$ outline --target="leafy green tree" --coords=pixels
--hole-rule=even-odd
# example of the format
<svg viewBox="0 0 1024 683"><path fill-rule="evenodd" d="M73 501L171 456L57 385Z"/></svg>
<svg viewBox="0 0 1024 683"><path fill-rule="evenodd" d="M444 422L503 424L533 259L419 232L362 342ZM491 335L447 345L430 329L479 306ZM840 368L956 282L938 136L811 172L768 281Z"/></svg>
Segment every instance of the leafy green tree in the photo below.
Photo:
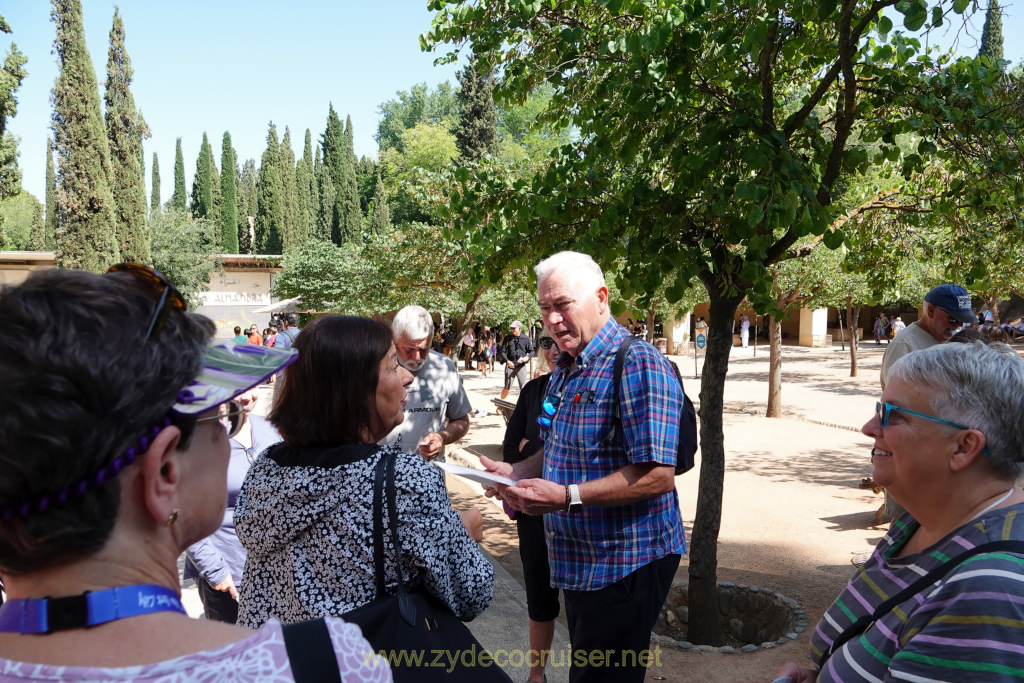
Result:
<svg viewBox="0 0 1024 683"><path fill-rule="evenodd" d="M731 343L730 329L738 304L749 295L770 296L772 266L788 257L801 239L819 235L830 249L846 242L845 232L827 228L845 207L833 205L844 176L862 174L873 161L867 146L877 144L907 178L923 172L928 160L937 157L950 167L971 168L976 178L1011 173L1021 167L1013 110L990 98L1003 75L971 59L953 60L924 51L917 37L895 29L886 8L900 13L908 33L944 22L949 8L962 13L967 1L915 2L853 0L843 3L778 2L766 7L715 0L695 5L636 1L509 4L499 0L458 0L431 5L438 13L423 46L472 43L475 57L504 74L494 93L500 101L522 100L545 80L555 91L541 119L556 129L573 126L587 133L572 145L554 150L549 165L528 181L501 168L456 169L451 187L434 206L439 218L452 221L451 240L467 246L466 273L472 283L492 281L510 267L520 267L561 246L587 251L606 264L622 259L626 265L616 280L620 288L651 292L664 282L667 300L677 301L696 277L709 295L709 342L700 398L702 464L689 567L689 640L700 644L721 642L717 587L717 552L725 458L722 428L723 391ZM939 213L987 203L991 183L950 186L936 203ZM895 138L912 133L920 137L915 150L905 153Z"/></svg>
<svg viewBox="0 0 1024 683"><path fill-rule="evenodd" d="M46 236L46 230L43 210L43 206L40 202L36 201L33 207L33 214L30 227L30 234L27 249L33 251L42 251L46 250L45 244Z"/></svg>
<svg viewBox="0 0 1024 683"><path fill-rule="evenodd" d="M17 194L21 189L21 175L17 165L18 150L16 138L6 129L7 119L13 117L17 111L17 102L16 93L27 73L24 66L28 59L18 50L16 44L12 43L4 60L0 75L0 200ZM0 17L0 33L10 34L12 30L1 14ZM0 249L5 248L4 227L0 221Z"/></svg>
<svg viewBox="0 0 1024 683"><path fill-rule="evenodd" d="M52 140L48 137L46 143L46 172L45 181L46 185L45 194L45 230L42 250L51 251L55 249L55 238L57 226L57 205L56 176L52 152Z"/></svg>
<svg viewBox="0 0 1024 683"><path fill-rule="evenodd" d="M358 161L356 165L356 178L361 211L364 215L369 216L370 206L376 191L377 178L379 177L379 169L377 163L372 159L364 155Z"/></svg>
<svg viewBox="0 0 1024 683"><path fill-rule="evenodd" d="M300 233L303 237L302 242L314 235L317 210L315 178L314 173L314 162L311 135L310 129L306 129L305 136L303 154L296 164L295 175L296 197L297 195Z"/></svg>
<svg viewBox="0 0 1024 683"><path fill-rule="evenodd" d="M185 175L183 157L182 153L181 138L176 138L176 146L174 170L174 188L171 200L171 207L183 212L186 211L186 202Z"/></svg>
<svg viewBox="0 0 1024 683"><path fill-rule="evenodd" d="M249 158L243 165L238 178L238 235L239 253L253 254L253 229L257 207L256 191L257 173L254 159Z"/></svg>
<svg viewBox="0 0 1024 683"><path fill-rule="evenodd" d="M315 154L315 162L314 179L316 183L317 205L316 225L313 238L323 241L330 241L334 232L333 227L337 222L335 214L337 192L336 194L329 170L325 162L321 161L319 145Z"/></svg>
<svg viewBox="0 0 1024 683"><path fill-rule="evenodd" d="M548 157L555 148L570 144L573 140L570 126L564 126L557 128L544 123L540 115L549 105L553 92L552 86L546 84L542 84L531 92L524 102L511 104L504 107L499 107L497 130L499 142L499 155L506 163L527 160L538 164Z"/></svg>
<svg viewBox="0 0 1024 683"><path fill-rule="evenodd" d="M303 308L312 311L335 311L355 315L373 315L383 309L368 308L365 304L365 293L376 280L370 264L363 257L361 245L350 243L339 246L329 241L312 239L285 255L281 264L284 271L275 278L273 293L280 298L301 297Z"/></svg>
<svg viewBox="0 0 1024 683"><path fill-rule="evenodd" d="M430 217L417 196L420 181L427 175L448 169L459 154L455 137L444 125L419 123L400 135L401 145L384 153L382 160L382 177L389 200L392 221L398 224L429 221Z"/></svg>
<svg viewBox="0 0 1024 683"><path fill-rule="evenodd" d="M326 125L321 141L323 157L323 162L330 176L332 184L335 188L341 187L343 181L346 152L345 129L331 103L330 105Z"/></svg>
<svg viewBox="0 0 1024 683"><path fill-rule="evenodd" d="M476 59L472 59L458 75L460 87L458 97L461 108L459 123L455 133L461 160L465 163L476 162L486 155L496 155L498 150L497 123L498 113L493 101L494 79L492 70L484 68Z"/></svg>
<svg viewBox="0 0 1024 683"><path fill-rule="evenodd" d="M1002 13L998 0L989 0L985 21L983 28L979 57L987 58L991 64L996 65L1003 57L1003 46Z"/></svg>
<svg viewBox="0 0 1024 683"><path fill-rule="evenodd" d="M238 226L238 207L237 186L238 174L236 158L229 132L225 131L222 141L222 172L220 180L221 194L221 209L220 213L221 225L221 252L231 254L239 253Z"/></svg>
<svg viewBox="0 0 1024 683"><path fill-rule="evenodd" d="M56 237L57 266L64 268L77 268L101 272L117 261L119 254L115 231L114 203L109 184L111 175L109 146L101 112L97 80L86 45L80 0L52 0L51 17L56 26L55 48L59 71L52 93L53 108L52 125L57 162L57 205L58 229Z"/></svg>
<svg viewBox="0 0 1024 683"><path fill-rule="evenodd" d="M159 213L161 209L160 186L160 177L158 157L155 151L152 156L151 184L150 207L150 215Z"/></svg>
<svg viewBox="0 0 1024 683"><path fill-rule="evenodd" d="M306 236L301 227L297 194L295 157L291 142L290 129L286 126L278 159L282 188L282 201L284 224L282 236L282 253L286 253L296 248L305 241Z"/></svg>
<svg viewBox="0 0 1024 683"><path fill-rule="evenodd" d="M23 250L34 249L33 242L39 238L34 234L37 230L35 223L37 210L41 211L41 203L30 193L22 190L16 194L0 200L0 222L4 225L7 241L6 249Z"/></svg>
<svg viewBox="0 0 1024 683"><path fill-rule="evenodd" d="M106 108L105 117L110 153L110 187L114 202L115 233L123 260L147 264L150 259L150 237L146 219L146 200L142 140L151 134L141 114L136 108L130 88L133 76L131 61L126 49L124 23L116 7L109 36L110 42L108 54L106 87L104 99Z"/></svg>
<svg viewBox="0 0 1024 683"><path fill-rule="evenodd" d="M381 153L393 149L402 150L402 133L418 124L432 124L441 125L453 134L458 124L461 108L455 90L449 82L443 82L431 91L425 83L414 85L407 91L396 92L397 98L385 102L377 109L381 116L376 137Z"/></svg>
<svg viewBox="0 0 1024 683"><path fill-rule="evenodd" d="M383 183L378 176L378 180L372 204L371 210L370 229L373 234L379 234L388 230L391 224L390 215L385 188Z"/></svg>
<svg viewBox="0 0 1024 683"><path fill-rule="evenodd" d="M210 279L218 264L213 255L216 250L215 234L220 228L172 206L151 217L152 249L153 265L167 277L183 295L192 309L202 305L201 293L209 290Z"/></svg>
<svg viewBox="0 0 1024 683"><path fill-rule="evenodd" d="M255 250L262 254L283 254L283 242L285 230L284 205L284 189L280 172L280 145L278 141L276 125L270 122L267 138L267 147L262 156L256 187L257 207L255 218Z"/></svg>
<svg viewBox="0 0 1024 683"><path fill-rule="evenodd" d="M194 217L210 219L214 207L213 187L213 152L206 133L204 131L202 141L196 164L196 170L194 176L191 196L190 211Z"/></svg>

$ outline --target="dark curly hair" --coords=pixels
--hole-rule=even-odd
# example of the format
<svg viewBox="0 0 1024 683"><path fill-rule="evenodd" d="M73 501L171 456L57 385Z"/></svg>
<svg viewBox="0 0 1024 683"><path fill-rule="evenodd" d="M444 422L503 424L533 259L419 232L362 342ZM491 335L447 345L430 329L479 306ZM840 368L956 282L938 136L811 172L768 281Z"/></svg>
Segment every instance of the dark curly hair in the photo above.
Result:
<svg viewBox="0 0 1024 683"><path fill-rule="evenodd" d="M166 418L179 391L197 374L215 326L206 318L197 314L171 312L158 334L147 340L145 333L156 303L151 294L126 272L101 275L80 271L50 270L33 273L23 284L0 288L0 374L6 385L0 395L0 508L20 505L69 488L108 466ZM112 476L82 495L71 497L63 504L0 520L0 573L22 574L99 550L106 542L117 516L120 492L119 477Z"/></svg>

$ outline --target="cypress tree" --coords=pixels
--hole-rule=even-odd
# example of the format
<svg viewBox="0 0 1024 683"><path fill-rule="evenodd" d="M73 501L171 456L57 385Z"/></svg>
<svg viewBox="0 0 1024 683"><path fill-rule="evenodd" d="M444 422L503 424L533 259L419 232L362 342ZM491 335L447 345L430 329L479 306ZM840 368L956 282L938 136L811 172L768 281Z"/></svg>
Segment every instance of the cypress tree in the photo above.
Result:
<svg viewBox="0 0 1024 683"><path fill-rule="evenodd" d="M284 230L282 236L282 253L287 253L296 249L305 241L301 238L300 226L299 205L297 195L295 157L291 143L290 128L286 126L278 161L282 187L282 202L284 222Z"/></svg>
<svg viewBox="0 0 1024 683"><path fill-rule="evenodd" d="M387 231L390 227L390 214L385 191L384 185L378 172L376 180L376 186L372 206L370 225L370 229L372 233L378 235Z"/></svg>
<svg viewBox="0 0 1024 683"><path fill-rule="evenodd" d="M176 147L174 171L174 188L171 203L172 207L182 212L186 212L186 201L185 178L183 157L182 153L181 138L176 139Z"/></svg>
<svg viewBox="0 0 1024 683"><path fill-rule="evenodd" d="M48 136L46 146L46 178L45 201L46 205L45 218L45 228L43 249L47 251L55 250L55 239L57 227L57 202L56 177L52 152L52 141Z"/></svg>
<svg viewBox="0 0 1024 683"><path fill-rule="evenodd" d="M237 190L238 220L237 224L239 253L253 254L253 233L251 229L251 223L255 221L256 205L256 192L255 188L257 175L255 161L251 158L245 161L238 176Z"/></svg>
<svg viewBox="0 0 1024 683"><path fill-rule="evenodd" d="M280 174L280 145L278 141L276 126L270 122L267 138L267 147L263 153L256 186L257 208L255 219L256 244L255 249L259 254L282 254L284 226L284 189Z"/></svg>
<svg viewBox="0 0 1024 683"><path fill-rule="evenodd" d="M221 201L220 205L221 223L221 245L222 253L239 253L238 232L237 175L237 166L229 132L225 132L222 140L221 183Z"/></svg>
<svg viewBox="0 0 1024 683"><path fill-rule="evenodd" d="M318 209L316 219L316 228L313 235L318 239L324 241L331 240L340 245L335 229L334 214L334 209L336 202L336 194L327 164L321 161L320 149L318 145L315 154L314 172L318 202Z"/></svg>
<svg viewBox="0 0 1024 683"><path fill-rule="evenodd" d="M212 148L209 143L207 135L204 131L202 142L196 164L196 171L194 175L190 209L193 216L197 218L209 218L212 212L214 203L213 192L213 159Z"/></svg>
<svg viewBox="0 0 1024 683"><path fill-rule="evenodd" d="M146 205L142 139L150 135L144 120L136 108L130 88L133 72L130 58L126 52L124 23L116 7L110 32L105 97L107 134L109 143L111 168L110 183L113 197L116 233L122 260L143 263L150 262L150 237L146 221Z"/></svg>
<svg viewBox="0 0 1024 683"><path fill-rule="evenodd" d="M1001 9L998 0L989 0L981 41L981 45L978 56L988 58L991 64L995 65L999 60L1003 59L1003 41Z"/></svg>
<svg viewBox="0 0 1024 683"><path fill-rule="evenodd" d="M461 160L465 163L479 160L485 155L495 155L498 150L497 127L498 113L493 100L494 80L491 70L483 71L474 57L457 76L460 84L458 99L461 106L461 117L455 133Z"/></svg>
<svg viewBox="0 0 1024 683"><path fill-rule="evenodd" d="M331 103L329 110L326 126L322 141L323 161L328 170L332 184L336 188L341 187L344 173L345 143L345 131Z"/></svg>
<svg viewBox="0 0 1024 683"><path fill-rule="evenodd" d="M52 0L51 17L56 26L55 48L59 72L52 94L53 104L52 125L57 162L57 266L64 268L78 268L101 272L120 258L115 236L114 204L109 184L111 174L108 142L101 112L98 84L86 44L80 0Z"/></svg>
<svg viewBox="0 0 1024 683"><path fill-rule="evenodd" d="M211 189L212 201L211 208L207 217L209 225L213 233L214 241L220 249L222 245L221 234L221 178L215 161L215 157L213 153L212 146L210 146Z"/></svg>
<svg viewBox="0 0 1024 683"><path fill-rule="evenodd" d="M42 204L35 202L33 209L33 217L30 226L29 244L28 249L32 251L45 251L45 224Z"/></svg>
<svg viewBox="0 0 1024 683"><path fill-rule="evenodd" d="M17 139L5 130L7 119L14 116L17 110L16 93L28 72L23 68L28 59L12 44L0 68L0 199L16 195L21 191L21 174L17 164ZM0 214L0 250L6 247L3 225L3 216ZM10 34L12 30L0 14L0 33Z"/></svg>
<svg viewBox="0 0 1024 683"><path fill-rule="evenodd" d="M152 156L151 187L150 216L154 216L160 213L160 177L157 153L155 151Z"/></svg>
<svg viewBox="0 0 1024 683"><path fill-rule="evenodd" d="M342 184L338 186L337 207L339 218L338 232L342 242L353 241L362 238L362 221L356 176L356 163L354 151L351 116L347 116L344 139L344 151L342 161Z"/></svg>
<svg viewBox="0 0 1024 683"><path fill-rule="evenodd" d="M300 222L303 235L303 242L307 241L314 234L315 229L317 209L313 151L310 131L307 127L305 134L303 154L297 165L296 172L296 185L299 204Z"/></svg>

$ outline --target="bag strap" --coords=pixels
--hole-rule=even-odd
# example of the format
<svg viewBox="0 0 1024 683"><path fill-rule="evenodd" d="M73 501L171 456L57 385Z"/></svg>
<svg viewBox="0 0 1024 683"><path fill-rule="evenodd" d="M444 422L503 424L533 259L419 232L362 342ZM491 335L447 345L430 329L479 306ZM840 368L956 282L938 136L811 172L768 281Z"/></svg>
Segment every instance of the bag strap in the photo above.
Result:
<svg viewBox="0 0 1024 683"><path fill-rule="evenodd" d="M416 608L408 593L402 564L403 556L398 527L398 516L396 498L395 473L396 453L384 451L375 468L374 497L374 558L377 600L386 597L384 578L383 502L385 492L387 499L387 510L391 543L396 559L397 583L397 593L400 615L411 627L416 622Z"/></svg>
<svg viewBox="0 0 1024 683"><path fill-rule="evenodd" d="M630 334L623 338L618 347L614 361L613 374L612 407L612 426L608 433L603 440L604 445L609 446L614 442L616 434L621 424L621 410L619 397L621 380L626 356L629 346L635 342L641 341L635 336Z"/></svg>
<svg viewBox="0 0 1024 683"><path fill-rule="evenodd" d="M298 683L341 683L341 677L334 649L327 626L323 618L282 625L282 634L294 680Z"/></svg>
<svg viewBox="0 0 1024 683"><path fill-rule="evenodd" d="M880 604L871 615L863 616L844 630L832 643L825 652L819 664L819 671L823 668L825 663L833 654L850 640L867 630L873 623L893 609L896 605L921 592L947 575L970 557L984 553L1007 552L1024 555L1024 541L1005 540L989 542L972 548L932 570L899 593Z"/></svg>

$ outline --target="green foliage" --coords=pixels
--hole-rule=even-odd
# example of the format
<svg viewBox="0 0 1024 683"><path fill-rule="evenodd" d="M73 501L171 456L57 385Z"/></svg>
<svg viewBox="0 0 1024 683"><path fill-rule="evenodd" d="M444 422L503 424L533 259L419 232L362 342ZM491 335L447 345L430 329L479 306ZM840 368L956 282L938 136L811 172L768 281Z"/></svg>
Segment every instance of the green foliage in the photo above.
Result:
<svg viewBox="0 0 1024 683"><path fill-rule="evenodd" d="M42 250L51 251L55 249L55 238L57 227L57 205L56 176L52 153L52 140L48 137L46 142L45 211L45 229Z"/></svg>
<svg viewBox="0 0 1024 683"><path fill-rule="evenodd" d="M204 219L195 217L173 207L151 217L150 223L152 238L152 263L169 279L188 301L190 308L195 308L203 303L199 293L208 291L211 275L219 265L212 257L216 249L215 234L219 228Z"/></svg>
<svg viewBox="0 0 1024 683"><path fill-rule="evenodd" d="M443 82L433 90L428 89L426 83L416 84L407 91L396 92L397 98L382 103L378 110L381 116L376 137L381 153L394 149L401 151L403 147L402 133L418 124L431 124L440 125L453 134L458 125L461 108L456 93L449 82Z"/></svg>
<svg viewBox="0 0 1024 683"><path fill-rule="evenodd" d="M337 194L330 176L330 171L326 164L321 161L320 150L318 145L315 155L315 161L314 180L316 185L317 203L316 225L313 235L315 239L326 241L332 240L333 226L337 223L335 212Z"/></svg>
<svg viewBox="0 0 1024 683"><path fill-rule="evenodd" d="M110 154L110 188L114 202L115 234L123 260L147 264L150 260L150 238L146 221L146 200L142 140L150 136L149 129L136 107L130 88L133 76L131 61L126 50L124 23L116 7L109 36L110 42L108 53L106 88L104 99L106 108L105 117Z"/></svg>
<svg viewBox="0 0 1024 683"><path fill-rule="evenodd" d="M18 50L16 45L12 43L0 69L0 200L19 194L21 187L21 174L17 164L18 153L17 142L13 135L6 130L7 119L13 117L17 110L17 102L16 93L27 73L24 68L27 58ZM0 249L7 248L11 239L0 219ZM11 33L11 28L0 14L0 33Z"/></svg>
<svg viewBox="0 0 1024 683"><path fill-rule="evenodd" d="M220 180L221 194L220 200L221 208L220 212L221 252L227 254L239 253L238 226L238 203L237 190L238 174L237 163L229 132L225 131L222 140L222 157L221 164L222 172Z"/></svg>
<svg viewBox="0 0 1024 683"><path fill-rule="evenodd" d="M57 163L57 220L56 249L58 266L102 272L120 259L115 232L114 203L109 184L111 173L108 140L101 113L98 85L85 40L80 0L52 0L51 17L56 27L55 49L59 71L52 94L53 108L52 125Z"/></svg>
<svg viewBox="0 0 1024 683"><path fill-rule="evenodd" d="M160 186L160 177L158 157L155 151L152 156L151 184L150 205L150 215L159 213L161 209Z"/></svg>
<svg viewBox="0 0 1024 683"><path fill-rule="evenodd" d="M33 207L33 213L30 228L30 233L28 246L28 250L35 251L42 251L46 250L45 242L47 237L43 212L43 206L40 202L36 201Z"/></svg>
<svg viewBox="0 0 1024 683"><path fill-rule="evenodd" d="M400 148L392 149L382 155L382 176L389 199L392 221L397 224L430 220L426 208L416 195L420 182L427 174L440 172L449 168L458 155L458 150L455 136L442 125L423 123L418 123L410 129L402 132Z"/></svg>
<svg viewBox="0 0 1024 683"><path fill-rule="evenodd" d="M478 161L486 155L495 156L498 150L497 126L498 114L493 101L494 79L491 69L484 69L477 60L472 59L458 75L460 86L458 97L461 108L459 124L455 131L456 140L462 162L467 163Z"/></svg>
<svg viewBox="0 0 1024 683"><path fill-rule="evenodd" d="M368 298L367 294L376 288L372 268L362 256L362 247L351 243L339 246L331 242L313 239L285 255L282 261L283 272L275 278L273 294L280 298L301 297L303 309L311 311L330 311L356 315L372 315L384 309L373 309L373 297Z"/></svg>
<svg viewBox="0 0 1024 683"><path fill-rule="evenodd" d="M284 202L284 188L280 171L280 145L278 141L276 126L271 122L268 130L267 147L262 156L256 187L257 203L257 210L255 218L255 251L261 254L283 254L283 242L285 231Z"/></svg>
<svg viewBox="0 0 1024 683"><path fill-rule="evenodd" d="M0 222L4 227L8 244L4 248L12 250L35 250L32 244L34 225L37 210L41 210L41 204L32 194L23 190L15 195L0 199Z"/></svg>
<svg viewBox="0 0 1024 683"><path fill-rule="evenodd" d="M532 92L522 104L515 103L499 109L497 129L499 141L499 157L508 164L526 160L536 163L545 159L557 148L571 143L573 140L570 127L554 128L543 123L539 115L546 110L552 96L552 87L547 84L543 84Z"/></svg>
<svg viewBox="0 0 1024 683"><path fill-rule="evenodd" d="M185 178L181 141L180 137L176 139L176 146L174 170L174 188L171 200L171 207L183 212L186 211L186 201Z"/></svg>
<svg viewBox="0 0 1024 683"><path fill-rule="evenodd" d="M295 189L297 198L300 232L308 239L315 234L316 217L318 208L316 188L313 168L314 162L310 130L306 128L303 154L296 164L295 173Z"/></svg>
<svg viewBox="0 0 1024 683"><path fill-rule="evenodd" d="M998 0L989 0L986 16L981 39L981 45L977 56L987 58L992 65L997 65L1003 58L1003 46L1002 13Z"/></svg>
<svg viewBox="0 0 1024 683"><path fill-rule="evenodd" d="M390 213L384 184L378 174L378 179L371 208L370 227L371 233L376 234L381 234L389 229L391 225Z"/></svg>
<svg viewBox="0 0 1024 683"><path fill-rule="evenodd" d="M193 180L190 211L194 217L212 219L212 215L214 206L213 183L214 164L212 148L208 140L207 135L204 131L201 145L196 164L196 169Z"/></svg>
<svg viewBox="0 0 1024 683"><path fill-rule="evenodd" d="M256 192L257 172L255 162L251 157L244 163L238 178L237 202L238 206L238 235L239 253L252 254L254 249L253 229L251 224L255 222L255 217L257 210L257 201Z"/></svg>
<svg viewBox="0 0 1024 683"><path fill-rule="evenodd" d="M362 219L356 174L352 123L349 115L345 123L343 153L341 157L341 185L336 185L337 195L337 232L333 236L334 241L339 244L360 239L362 235Z"/></svg>
<svg viewBox="0 0 1024 683"><path fill-rule="evenodd" d="M282 194L282 210L284 222L282 236L282 253L286 253L296 248L306 241L308 235L301 229L296 183L295 157L291 142L290 129L286 126L278 160Z"/></svg>

